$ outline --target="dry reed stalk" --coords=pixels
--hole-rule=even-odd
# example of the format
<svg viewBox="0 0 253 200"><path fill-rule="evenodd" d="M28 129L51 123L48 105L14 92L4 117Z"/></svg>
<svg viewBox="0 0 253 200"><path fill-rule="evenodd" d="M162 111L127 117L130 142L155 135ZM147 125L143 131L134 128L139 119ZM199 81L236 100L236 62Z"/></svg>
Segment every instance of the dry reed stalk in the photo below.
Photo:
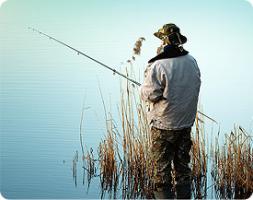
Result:
<svg viewBox="0 0 253 200"><path fill-rule="evenodd" d="M192 167L193 189L194 197L197 198L201 198L206 197L207 179L207 158L208 156L206 150L206 145L205 140L207 139L204 133L203 121L197 113L195 123L195 131L196 132L192 131L192 141L193 143L191 151L191 163Z"/></svg>
<svg viewBox="0 0 253 200"><path fill-rule="evenodd" d="M240 127L234 129L230 134L226 136L226 140L222 151L215 151L215 155L212 174L213 178L216 183L217 196L221 198L248 198L252 194L253 190L253 161L252 138L245 130Z"/></svg>
<svg viewBox="0 0 253 200"><path fill-rule="evenodd" d="M116 134L113 130L113 124L112 120L108 120L110 121L107 121L107 135L103 142L100 143L99 148L99 155L100 173L100 177L102 192L102 196L104 195L103 191L108 191L114 195L116 195L118 185L119 175L119 170L117 161L117 157L118 149L116 141Z"/></svg>

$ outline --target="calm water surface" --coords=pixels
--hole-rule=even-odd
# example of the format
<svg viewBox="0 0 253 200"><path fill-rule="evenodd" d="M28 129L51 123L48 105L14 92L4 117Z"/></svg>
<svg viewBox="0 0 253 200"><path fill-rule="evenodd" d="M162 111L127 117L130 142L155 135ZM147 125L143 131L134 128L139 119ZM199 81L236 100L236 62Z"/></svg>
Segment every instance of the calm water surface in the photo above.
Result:
<svg viewBox="0 0 253 200"><path fill-rule="evenodd" d="M105 132L104 113L99 91L99 84L103 92L106 103L114 105L118 103L118 83L118 79L108 72L102 70L96 65L80 58L68 51L30 32L24 28L14 28L9 25L1 28L8 28L1 37L1 85L0 102L1 152L1 192L4 197L28 199L33 198L100 198L98 179L92 180L90 188L87 193L87 182L83 187L82 180L82 163L78 161L77 170L77 186L75 186L72 175L72 160L76 151L81 152L79 137L79 127L83 102L86 109L84 113L84 141L87 148L93 147L95 151ZM103 81L103 76L107 76L112 80L105 82ZM43 48L35 42L43 43ZM26 43L31 39L32 43ZM15 34L20 31L20 35Z"/></svg>

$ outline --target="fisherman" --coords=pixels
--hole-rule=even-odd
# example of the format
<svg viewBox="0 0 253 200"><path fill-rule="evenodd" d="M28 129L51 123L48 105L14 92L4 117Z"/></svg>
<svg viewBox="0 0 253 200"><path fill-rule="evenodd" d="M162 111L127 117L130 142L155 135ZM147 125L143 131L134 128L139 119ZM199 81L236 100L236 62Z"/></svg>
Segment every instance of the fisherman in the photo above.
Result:
<svg viewBox="0 0 253 200"><path fill-rule="evenodd" d="M191 136L191 127L193 126L196 115L199 92L201 83L200 76L200 71L196 61L182 46L188 39L180 33L180 29L174 24L169 24L165 25L160 29L154 35L163 41L163 52L159 54L150 60L144 74L145 75L144 82L140 88L141 98L148 104L147 113L148 121L151 128L151 136L152 140L151 151L151 156L156 167L154 178L155 187L154 196L158 199L191 199L191 168L189 167L190 159L189 153L192 145ZM176 194L172 190L172 177L171 173L172 167L172 161L174 166L175 171L176 189Z"/></svg>

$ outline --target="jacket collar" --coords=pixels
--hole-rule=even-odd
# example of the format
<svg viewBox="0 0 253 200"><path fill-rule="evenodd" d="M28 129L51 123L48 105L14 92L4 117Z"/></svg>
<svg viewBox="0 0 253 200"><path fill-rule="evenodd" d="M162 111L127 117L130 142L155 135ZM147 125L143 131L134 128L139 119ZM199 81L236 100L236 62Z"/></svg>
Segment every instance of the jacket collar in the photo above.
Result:
<svg viewBox="0 0 253 200"><path fill-rule="evenodd" d="M155 62L157 60L165 59L169 58L173 58L181 56L188 54L188 51L187 51L183 49L182 50L178 47L177 46L167 45L166 47L165 45L163 52L159 54L147 62L150 63Z"/></svg>

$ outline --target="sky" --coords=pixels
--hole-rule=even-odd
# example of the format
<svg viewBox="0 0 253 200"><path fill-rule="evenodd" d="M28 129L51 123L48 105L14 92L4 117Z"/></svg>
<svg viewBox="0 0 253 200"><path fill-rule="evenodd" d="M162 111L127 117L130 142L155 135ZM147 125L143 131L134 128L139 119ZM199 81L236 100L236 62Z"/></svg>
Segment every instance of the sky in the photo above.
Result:
<svg viewBox="0 0 253 200"><path fill-rule="evenodd" d="M178 25L181 29L182 34L187 35L188 41L185 47L196 59L200 67L202 78L200 101L205 113L218 121L224 130L228 131L236 124L241 125L248 130L252 129L253 119L253 101L252 88L253 60L251 59L253 50L253 28L252 24L253 16L253 10L252 1L239 0L207 1L194 0L188 1L181 0L177 1L160 0L155 2L151 1L115 1L111 0L103 1L76 0L72 1L65 0L61 1L7 0L1 5L0 12L1 50L1 79L6 90L11 86L11 77L21 77L19 72L23 71L23 79L40 78L45 76L49 79L60 78L64 87L71 87L76 84L83 84L75 81L85 79L85 85L78 85L89 94L97 89L98 82L102 85L104 95L108 95L112 99L118 99L116 91L118 82L118 78L111 75L111 73L84 58L78 57L67 49L47 40L28 30L28 25L37 28L83 51L109 65L119 69L126 60L131 57L133 44L140 37L145 37L142 52L135 65L135 69L140 73L138 81L142 82L142 74L148 60L156 55L156 48L160 45L160 41L152 35L164 24L172 22ZM38 66L40 76L32 73L34 66ZM28 77L24 72L31 72ZM53 72L52 65L57 66ZM95 98L96 94L87 99ZM68 65L72 65L71 70Z"/></svg>

